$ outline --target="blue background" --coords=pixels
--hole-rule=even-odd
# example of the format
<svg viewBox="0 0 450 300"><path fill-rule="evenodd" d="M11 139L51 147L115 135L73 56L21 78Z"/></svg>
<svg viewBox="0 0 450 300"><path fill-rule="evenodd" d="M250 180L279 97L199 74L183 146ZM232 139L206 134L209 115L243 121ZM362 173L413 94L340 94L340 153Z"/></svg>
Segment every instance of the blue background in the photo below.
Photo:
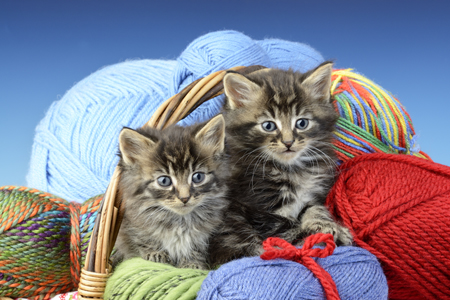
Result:
<svg viewBox="0 0 450 300"><path fill-rule="evenodd" d="M102 67L131 59L175 59L192 40L208 32L226 29L239 30L254 39L277 38L306 43L318 50L325 58L335 60L337 68L353 68L391 92L403 103L412 118L421 148L438 163L450 165L449 140L450 99L448 95L450 60L450 1L247 1L243 0L205 1L20 1L1 0L0 8L0 185L25 185L35 128L53 101L57 100L77 82Z"/></svg>

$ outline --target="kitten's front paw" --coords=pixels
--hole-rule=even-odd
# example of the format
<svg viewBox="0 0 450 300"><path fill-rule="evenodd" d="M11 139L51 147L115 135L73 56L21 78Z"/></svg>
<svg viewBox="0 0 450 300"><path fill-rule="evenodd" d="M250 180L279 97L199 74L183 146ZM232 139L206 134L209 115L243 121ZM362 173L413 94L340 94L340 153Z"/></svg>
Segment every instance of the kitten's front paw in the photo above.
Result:
<svg viewBox="0 0 450 300"><path fill-rule="evenodd" d="M278 237L279 237L295 245L296 245L300 242L304 235L304 230L302 227L298 226L285 231L278 235ZM258 255L252 255L254 256L258 256L261 254L256 254ZM263 250L262 250L263 252L265 251Z"/></svg>
<svg viewBox="0 0 450 300"><path fill-rule="evenodd" d="M351 234L349 229L336 223L332 221L320 221L314 220L316 221L306 223L302 226L305 232L310 235L317 233L323 233L327 234L328 233L333 235L335 242L337 246L348 246L352 244L353 238Z"/></svg>
<svg viewBox="0 0 450 300"><path fill-rule="evenodd" d="M156 252L151 252L147 254L146 254L144 258L149 261L160 263L163 263L170 264L171 262L169 255L165 252L161 251L154 251Z"/></svg>
<svg viewBox="0 0 450 300"><path fill-rule="evenodd" d="M201 263L197 263L191 262L192 263L186 262L188 263L183 263L178 266L180 268L196 269L201 270L207 270L208 268L206 264Z"/></svg>
<svg viewBox="0 0 450 300"><path fill-rule="evenodd" d="M353 241L353 237L350 231L347 227L337 224L338 228L338 235L334 237L337 246L348 246L352 245Z"/></svg>

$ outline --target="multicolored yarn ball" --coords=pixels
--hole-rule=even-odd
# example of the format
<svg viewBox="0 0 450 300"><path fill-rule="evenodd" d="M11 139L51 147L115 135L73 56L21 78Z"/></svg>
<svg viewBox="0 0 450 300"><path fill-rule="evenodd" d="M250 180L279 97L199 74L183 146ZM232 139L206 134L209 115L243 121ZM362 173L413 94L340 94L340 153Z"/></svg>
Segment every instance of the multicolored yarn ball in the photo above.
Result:
<svg viewBox="0 0 450 300"><path fill-rule="evenodd" d="M184 269L176 268L170 265L147 261L140 258L132 258L118 265L109 279L108 279L104 295L104 300L138 300L147 299L170 300L194 300L201 285L209 272L204 270Z"/></svg>
<svg viewBox="0 0 450 300"><path fill-rule="evenodd" d="M0 188L0 295L15 298L47 299L57 294L76 290L79 281L80 271L84 263L89 240L102 197L91 198L82 205L73 202L69 202L50 194L33 189L22 187L5 186Z"/></svg>
<svg viewBox="0 0 450 300"><path fill-rule="evenodd" d="M341 165L340 174L327 199L327 205L336 218L352 230L356 244L368 250L380 260L388 281L390 299L450 299L450 167L408 155L372 154L359 156Z"/></svg>
<svg viewBox="0 0 450 300"><path fill-rule="evenodd" d="M105 192L118 160L117 152L119 132L124 126L135 128L140 127L146 123L161 103L195 80L217 70L229 69L238 65L248 66L254 64L264 65L268 67L291 68L304 72L320 64L323 60L322 56L311 47L300 43L271 39L257 41L237 31L219 31L206 34L193 41L176 61L164 60L134 60L106 67L88 76L73 87L58 101L54 102L36 129L29 171L27 177L27 185L57 195L66 199L80 202L91 197ZM218 113L224 99L220 96L201 105L185 119L180 122L181 125L187 125L211 118Z"/></svg>
<svg viewBox="0 0 450 300"><path fill-rule="evenodd" d="M368 153L389 153L413 155L419 157L429 159L426 154L420 151L411 119L402 104L388 92L376 84L361 75L354 72L350 69L344 70L334 70L332 77L332 85L331 92L336 101L336 108L340 115L336 128L334 146L339 159L344 162L356 156Z"/></svg>
<svg viewBox="0 0 450 300"><path fill-rule="evenodd" d="M298 249L284 241L271 238L264 243L265 253L260 257L245 258L233 261L222 266L217 270L211 272L203 282L202 287L197 296L197 300L207 300L244 299L248 300L271 299L275 300L298 299L319 300L356 299L375 300L387 299L388 291L386 279L382 269L375 256L363 249L354 247L339 247L335 249L332 235L317 234L307 238L302 249ZM326 248L313 248L314 243L326 242ZM282 249L277 249L273 247L278 245Z"/></svg>

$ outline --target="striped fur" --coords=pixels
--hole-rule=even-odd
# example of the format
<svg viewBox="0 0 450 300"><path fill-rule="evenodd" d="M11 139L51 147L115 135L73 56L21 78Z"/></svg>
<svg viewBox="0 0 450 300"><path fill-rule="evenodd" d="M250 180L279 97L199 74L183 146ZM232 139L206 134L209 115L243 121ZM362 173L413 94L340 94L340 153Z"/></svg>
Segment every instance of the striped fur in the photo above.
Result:
<svg viewBox="0 0 450 300"><path fill-rule="evenodd" d="M235 73L228 73L224 79L224 88L227 98L223 111L225 117L228 151L231 157L231 166L230 193L232 201L237 201L259 211L273 213L294 221L300 221L301 236L317 232L333 233L339 244L350 244L352 239L347 229L335 223L326 209L316 208L323 207L326 196L333 183L335 174L335 156L332 146L332 133L338 116L334 109L330 93L332 64L328 62L305 74L290 70L266 69L245 76ZM274 125L266 125L271 121Z"/></svg>
<svg viewBox="0 0 450 300"><path fill-rule="evenodd" d="M224 152L224 118L220 115L205 123L185 128L173 126L161 131L150 128L143 128L136 131L125 128L120 134L120 149L121 159L119 164L121 175L119 186L125 205L125 213L116 245L117 251L113 258L114 264L126 259L138 256L151 261L169 263L175 266L206 269L209 240L221 223L223 212L228 203L225 197L227 192L226 181L228 176L227 161ZM168 175L172 182L170 186L161 186L158 179ZM198 184L193 181L197 172L205 173L205 179Z"/></svg>

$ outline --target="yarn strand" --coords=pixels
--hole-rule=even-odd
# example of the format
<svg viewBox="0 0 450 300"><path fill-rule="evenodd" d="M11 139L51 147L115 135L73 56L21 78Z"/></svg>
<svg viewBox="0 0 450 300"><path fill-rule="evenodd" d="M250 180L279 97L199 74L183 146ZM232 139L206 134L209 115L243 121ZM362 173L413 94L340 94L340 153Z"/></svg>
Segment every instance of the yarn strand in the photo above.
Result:
<svg viewBox="0 0 450 300"><path fill-rule="evenodd" d="M312 257L324 258L332 254L336 246L333 239L333 235L329 234L318 233L307 238L302 248L298 249L293 245L282 239L273 237L266 239L263 243L263 247L266 252L261 255L260 257L265 260L269 260L277 258L281 258L294 261L302 264L312 272L318 279L323 286L326 297L327 300L340 300L336 285L330 274L323 269ZM318 248L313 248L313 246L322 242L326 243L326 247L324 249Z"/></svg>
<svg viewBox="0 0 450 300"><path fill-rule="evenodd" d="M81 270L80 263L81 256L80 245L80 226L79 222L80 214L80 209L81 205L75 202L71 202L69 205L71 226L70 245L71 276L72 280L75 289L77 290L80 279L80 274Z"/></svg>

